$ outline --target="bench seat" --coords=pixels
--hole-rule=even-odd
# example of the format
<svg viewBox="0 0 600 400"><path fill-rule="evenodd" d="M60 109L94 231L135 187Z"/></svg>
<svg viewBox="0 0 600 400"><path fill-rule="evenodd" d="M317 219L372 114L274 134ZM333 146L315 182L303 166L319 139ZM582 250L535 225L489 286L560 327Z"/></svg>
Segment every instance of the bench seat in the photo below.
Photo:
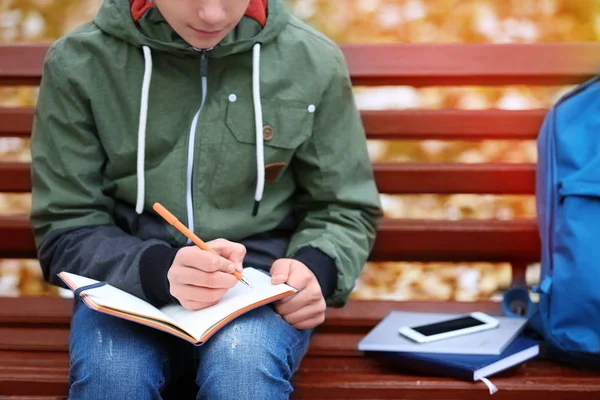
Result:
<svg viewBox="0 0 600 400"><path fill-rule="evenodd" d="M385 315L393 310L459 312L478 310L496 314L500 311L496 302L457 303L447 302L412 302L358 301L354 300L342 309L329 309L327 322L315 333L308 352L294 378L294 398L385 399L399 398L408 399L475 399L487 395L487 387L482 383L465 382L443 377L424 376L397 369L391 365L371 358L357 350L357 343ZM0 393L8 399L65 399L68 391L68 341L69 323L72 300L31 298L27 299L2 299L0 315ZM493 397L500 399L530 399L543 394L544 400L557 399L587 399L600 395L600 380L597 373L563 366L538 358L491 378L499 390ZM173 398L184 399L181 392L171 393ZM52 313L45 312L47 308L53 309Z"/></svg>

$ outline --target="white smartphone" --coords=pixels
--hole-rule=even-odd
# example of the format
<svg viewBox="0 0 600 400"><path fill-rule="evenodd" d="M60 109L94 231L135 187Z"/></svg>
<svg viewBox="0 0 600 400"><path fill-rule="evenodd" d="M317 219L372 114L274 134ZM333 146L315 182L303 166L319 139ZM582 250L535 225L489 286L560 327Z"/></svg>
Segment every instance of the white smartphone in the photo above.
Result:
<svg viewBox="0 0 600 400"><path fill-rule="evenodd" d="M499 326L499 320L481 312L474 312L469 314L433 323L418 326L404 327L400 328L399 333L419 343L425 343L472 333L495 328Z"/></svg>

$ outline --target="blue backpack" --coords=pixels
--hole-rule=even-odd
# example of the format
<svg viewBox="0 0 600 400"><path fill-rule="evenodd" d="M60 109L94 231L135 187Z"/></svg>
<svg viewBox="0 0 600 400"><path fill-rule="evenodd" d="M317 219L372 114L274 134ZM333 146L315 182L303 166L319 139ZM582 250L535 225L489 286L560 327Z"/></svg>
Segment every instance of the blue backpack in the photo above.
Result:
<svg viewBox="0 0 600 400"><path fill-rule="evenodd" d="M536 173L536 201L538 226L541 243L541 268L540 285L532 289L539 294L539 302L532 302L525 288L513 288L506 293L503 300L503 307L506 314L514 316L514 305L521 301L525 301L528 326L541 337L549 354L579 364L599 365L600 357L600 78L596 77L579 86L561 98L548 112L538 136L538 161Z"/></svg>

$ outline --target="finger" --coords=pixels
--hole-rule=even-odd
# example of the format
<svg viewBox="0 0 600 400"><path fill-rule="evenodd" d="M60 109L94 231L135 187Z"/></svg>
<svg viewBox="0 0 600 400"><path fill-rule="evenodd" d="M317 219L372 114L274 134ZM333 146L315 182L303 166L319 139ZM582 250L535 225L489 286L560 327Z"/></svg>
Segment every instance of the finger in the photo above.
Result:
<svg viewBox="0 0 600 400"><path fill-rule="evenodd" d="M272 284L280 284L285 283L288 279L290 272L290 267L294 260L286 259L278 259L273 263L271 267L270 272L272 279Z"/></svg>
<svg viewBox="0 0 600 400"><path fill-rule="evenodd" d="M213 288L222 288L227 289L231 288L237 284L237 278L232 274L220 271L214 272L207 272L191 267L181 267L170 271L170 278L175 282L185 285Z"/></svg>
<svg viewBox="0 0 600 400"><path fill-rule="evenodd" d="M275 308L278 314L282 315L282 316L290 314L310 304L310 293L303 291L291 296L289 296L281 300L275 304Z"/></svg>
<svg viewBox="0 0 600 400"><path fill-rule="evenodd" d="M291 266L288 278L285 282L289 285L298 289L306 289L313 279L316 281L316 278L312 272L306 267L304 265L297 262L293 262Z"/></svg>
<svg viewBox="0 0 600 400"><path fill-rule="evenodd" d="M196 247L191 246L183 250L181 256L180 260L183 266L192 267L207 272L221 271L231 273L235 272L235 265L227 259Z"/></svg>
<svg viewBox="0 0 600 400"><path fill-rule="evenodd" d="M286 322L292 325L298 324L298 323L312 319L324 313L326 309L320 304L312 304L302 308L288 315L282 316Z"/></svg>
<svg viewBox="0 0 600 400"><path fill-rule="evenodd" d="M227 291L227 289L221 289L200 287L189 285L180 285L174 290L177 292L172 294L181 301L182 299L185 300L206 303L213 303L218 302Z"/></svg>
<svg viewBox="0 0 600 400"><path fill-rule="evenodd" d="M311 319L306 320L295 324L293 326L297 329L301 330L312 329L322 324L325 320L325 315L324 313Z"/></svg>
<svg viewBox="0 0 600 400"><path fill-rule="evenodd" d="M192 311L200 310L211 306L219 302L215 302L209 303L203 302L199 302L188 300L182 300L184 301L180 301L180 304L185 308Z"/></svg>
<svg viewBox="0 0 600 400"><path fill-rule="evenodd" d="M246 250L245 246L239 243L232 242L225 239L217 239L207 244L223 257L226 258L235 264L237 268L241 271L241 267L246 254Z"/></svg>

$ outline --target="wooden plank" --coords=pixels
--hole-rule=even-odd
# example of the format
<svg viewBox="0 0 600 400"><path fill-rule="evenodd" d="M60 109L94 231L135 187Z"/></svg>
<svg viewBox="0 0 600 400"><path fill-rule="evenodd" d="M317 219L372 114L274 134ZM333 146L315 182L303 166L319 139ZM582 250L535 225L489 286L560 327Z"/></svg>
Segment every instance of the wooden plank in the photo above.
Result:
<svg viewBox="0 0 600 400"><path fill-rule="evenodd" d="M381 193L390 194L491 194L503 195L514 194L522 195L535 193L536 174L535 165L522 163L504 164L429 163L387 163L373 165L378 189Z"/></svg>
<svg viewBox="0 0 600 400"><path fill-rule="evenodd" d="M4 45L0 46L0 86L37 85L39 84L44 57L49 46L45 44L36 44L34 45Z"/></svg>
<svg viewBox="0 0 600 400"><path fill-rule="evenodd" d="M16 298L0 297L0 327L5 326L18 326L22 327L31 326L47 326L68 328L72 314L73 304L73 299L61 298L46 296L38 296L34 297L22 297Z"/></svg>
<svg viewBox="0 0 600 400"><path fill-rule="evenodd" d="M67 352L69 340L69 329L65 328L61 329L45 328L6 328L0 327L0 351L23 351L46 352Z"/></svg>
<svg viewBox="0 0 600 400"><path fill-rule="evenodd" d="M362 110L361 115L368 139L387 140L397 139L418 140L428 139L443 140L481 140L485 139L524 140L535 140L548 110L465 110L441 109L439 110Z"/></svg>
<svg viewBox="0 0 600 400"><path fill-rule="evenodd" d="M11 193L27 193L31 191L31 174L30 176L31 167L29 163L21 162L0 162L0 192Z"/></svg>
<svg viewBox="0 0 600 400"><path fill-rule="evenodd" d="M374 248L370 257L370 261L465 261L497 262L520 261L530 262L539 260L540 245L536 222L532 220L462 220L458 221L432 220L385 219L379 228Z"/></svg>
<svg viewBox="0 0 600 400"><path fill-rule="evenodd" d="M419 45L409 44L350 44L342 46L354 85L409 85L413 86L456 85L501 85L514 84L547 85L577 84L596 75L600 66L600 43L541 43L537 44L426 44Z"/></svg>
<svg viewBox="0 0 600 400"><path fill-rule="evenodd" d="M437 301L415 302L369 301L351 300L344 308L329 308L326 323L315 333L311 354L317 355L338 354L355 354L359 338L374 326L391 311L397 310L426 312L433 309L439 312L465 313L477 310L500 316L501 312L499 304L495 302L449 302ZM68 348L69 321L72 309L72 299L65 299L41 297L16 299L10 298L0 298L0 351L53 351L66 352ZM333 352L327 352L329 348Z"/></svg>
<svg viewBox="0 0 600 400"><path fill-rule="evenodd" d="M58 370L68 370L69 366L69 356L68 352L45 352L23 351L0 351L0 371L4 371L10 368L21 368L25 369L32 368L38 368Z"/></svg>
<svg viewBox="0 0 600 400"><path fill-rule="evenodd" d="M461 221L385 219L380 226L373 251L370 257L370 261L488 261L492 262L521 261L538 261L540 245L535 220L459 220ZM36 253L32 234L27 217L12 216L0 218L0 256L6 258L36 258Z"/></svg>
<svg viewBox="0 0 600 400"><path fill-rule="evenodd" d="M37 258L37 254L35 244L28 217L24 216L8 216L4 217L0 217L0 258Z"/></svg>
<svg viewBox="0 0 600 400"><path fill-rule="evenodd" d="M557 85L578 83L595 75L600 65L600 43L542 43L536 44L349 44L341 45L354 85L407 85L420 86L443 85L496 85L519 84ZM0 85L38 85L42 66L48 44L34 45L5 45L0 47Z"/></svg>
<svg viewBox="0 0 600 400"><path fill-rule="evenodd" d="M497 140L501 139L510 140L535 140L548 110L462 110L442 109L440 110L362 110L361 115L368 139L377 140L421 140L425 139L446 140L479 140L490 139ZM29 137L31 133L34 110L30 108L14 108L0 107L0 137Z"/></svg>
<svg viewBox="0 0 600 400"><path fill-rule="evenodd" d="M298 399L320 398L335 399L427 399L462 400L480 399L490 394L487 388L482 382L473 383L447 379L435 379L405 374L374 374L352 373L306 374L302 371L298 371L294 378L295 393L293 398ZM509 400L528 400L532 398L542 398L546 400L585 400L597 397L600 393L600 384L597 378L580 379L548 377L530 378L525 372L504 378L498 377L491 379L500 390L494 394L494 399Z"/></svg>
<svg viewBox="0 0 600 400"><path fill-rule="evenodd" d="M296 391L294 398L304 398L310 394L312 399L318 394L330 393L332 398L398 398L398 394L402 392L403 398L478 398L486 393L486 387L481 383L464 382L445 377L423 376L396 368L391 364L378 361L368 357L314 357L306 356L292 381ZM501 398L522 399L535 394L543 394L551 399L580 399L599 394L600 384L596 374L590 371L582 371L568 368L542 361L531 361L493 377L493 381L501 390L495 394ZM36 372L21 368L9 369L0 369L0 393L56 396L68 391L68 377L67 368L47 368L42 365ZM442 393L443 389L447 391L442 397L436 397L434 393Z"/></svg>
<svg viewBox="0 0 600 400"><path fill-rule="evenodd" d="M22 396L19 395L15 396L5 396L0 398L3 400L68 400L68 396L56 396L52 395L30 396Z"/></svg>
<svg viewBox="0 0 600 400"><path fill-rule="evenodd" d="M453 163L388 163L374 165L375 178L380 192L388 194L419 194L423 193L446 194L462 193L483 194L535 194L535 164L475 164ZM12 192L21 193L30 192L31 186L30 164L19 162L0 162L0 192Z"/></svg>
<svg viewBox="0 0 600 400"><path fill-rule="evenodd" d="M421 301L413 302L355 300L350 300L343 308L329 308L325 326L337 327L344 331L354 327L369 329L373 326L390 312L396 310L426 312L433 309L443 312L467 313L476 309L497 316L501 311L499 304L491 301L471 302ZM73 299L40 296L36 297L6 298L0 297L0 327L12 326L31 327L47 326L68 328L72 314L73 304Z"/></svg>
<svg viewBox="0 0 600 400"><path fill-rule="evenodd" d="M0 137L30 137L31 134L34 112L33 108L22 108L0 107Z"/></svg>

